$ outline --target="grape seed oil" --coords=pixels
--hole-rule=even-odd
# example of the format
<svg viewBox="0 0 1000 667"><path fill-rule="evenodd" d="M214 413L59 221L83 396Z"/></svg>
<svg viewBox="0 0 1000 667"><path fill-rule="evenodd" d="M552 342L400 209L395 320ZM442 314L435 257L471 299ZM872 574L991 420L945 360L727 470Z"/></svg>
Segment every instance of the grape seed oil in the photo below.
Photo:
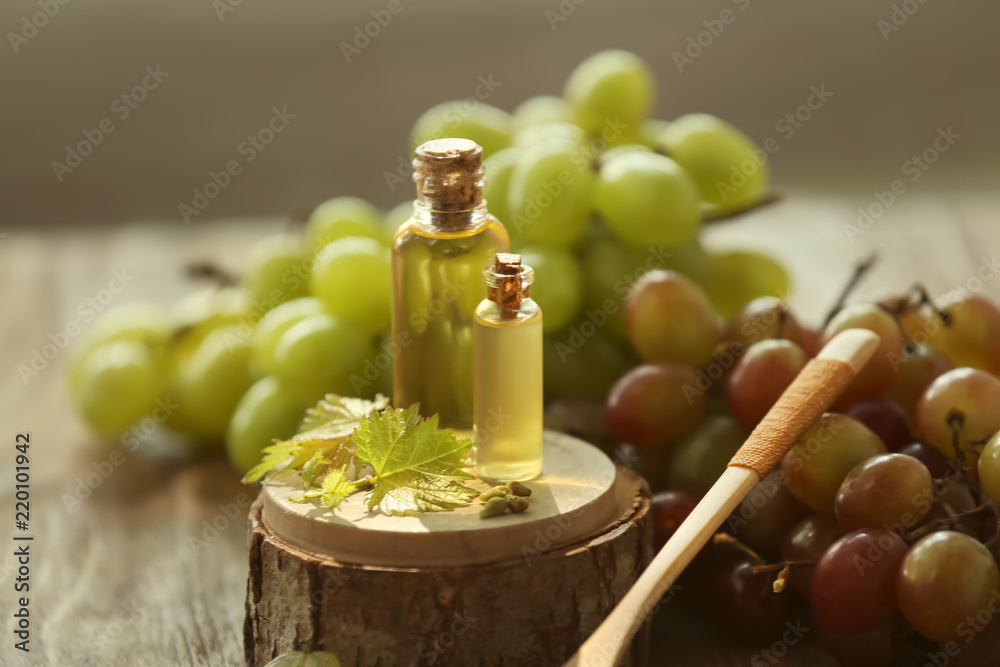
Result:
<svg viewBox="0 0 1000 667"><path fill-rule="evenodd" d="M393 369L393 406L403 408L419 402L422 416L439 415L439 427L454 429L459 436L471 437L473 425L473 320L476 307L487 293L481 278L482 267L492 262L496 253L509 251L510 239L502 224L488 213L483 197L484 175L481 146L464 139L438 139L418 146L413 163L417 194L413 216L396 231L392 245L392 273L393 289L392 326L393 344L399 346Z"/></svg>
<svg viewBox="0 0 1000 667"><path fill-rule="evenodd" d="M475 382L474 401L475 428L474 433L476 473L483 478L500 481L528 480L538 476L542 470L543 436L542 311L528 295L528 287L534 281L531 267L522 266L518 254L498 253L494 264L483 272L488 295L476 309L474 331Z"/></svg>

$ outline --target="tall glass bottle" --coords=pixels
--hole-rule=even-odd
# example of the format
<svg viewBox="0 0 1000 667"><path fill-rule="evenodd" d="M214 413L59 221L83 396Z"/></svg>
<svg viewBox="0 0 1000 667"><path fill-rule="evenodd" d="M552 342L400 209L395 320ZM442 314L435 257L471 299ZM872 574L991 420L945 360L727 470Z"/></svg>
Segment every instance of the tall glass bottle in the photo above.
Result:
<svg viewBox="0 0 1000 667"><path fill-rule="evenodd" d="M476 310L474 327L475 369L474 411L475 415L475 467L479 477L499 481L528 480L542 472L543 420L542 311L527 293L534 276L532 268L522 265L517 254L499 253L493 266L486 268L483 273L488 295Z"/></svg>
<svg viewBox="0 0 1000 667"><path fill-rule="evenodd" d="M417 195L413 216L396 231L392 246L393 307L392 312L393 342L400 347L393 369L393 406L406 407L419 401L423 416L439 414L439 427L455 429L460 436L471 437L473 424L473 315L487 291L481 280L482 267L492 262L496 253L510 251L509 235L500 222L487 211L482 189L485 183L481 147L467 139L438 139L418 146L413 163Z"/></svg>

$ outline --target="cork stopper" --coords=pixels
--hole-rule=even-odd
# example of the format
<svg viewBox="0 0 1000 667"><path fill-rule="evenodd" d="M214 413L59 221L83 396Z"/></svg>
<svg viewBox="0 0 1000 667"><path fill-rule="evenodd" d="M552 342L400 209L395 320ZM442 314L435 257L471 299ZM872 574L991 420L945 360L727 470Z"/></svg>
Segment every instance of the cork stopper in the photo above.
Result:
<svg viewBox="0 0 1000 667"><path fill-rule="evenodd" d="M487 298L501 306L499 315L500 319L512 319L516 317L520 309L521 301L529 296L529 287L533 280L533 271L530 267L522 265L520 255L512 253L496 253L494 265L484 270L484 281L487 286Z"/></svg>
<svg viewBox="0 0 1000 667"><path fill-rule="evenodd" d="M482 148L473 141L459 138L445 138L426 142L416 149L413 165L418 201L422 203L432 212L435 222L446 227L464 223L468 216L448 214L468 213L483 204L483 188L485 184Z"/></svg>

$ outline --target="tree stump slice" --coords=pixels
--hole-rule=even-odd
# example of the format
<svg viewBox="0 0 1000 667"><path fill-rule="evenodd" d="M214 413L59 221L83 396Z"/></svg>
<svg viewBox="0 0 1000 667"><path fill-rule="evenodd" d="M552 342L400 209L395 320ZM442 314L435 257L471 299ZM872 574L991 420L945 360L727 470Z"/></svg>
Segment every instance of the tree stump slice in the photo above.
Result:
<svg viewBox="0 0 1000 667"><path fill-rule="evenodd" d="M530 482L532 506L524 514L478 519L479 503L451 512L408 517L387 517L358 510L364 494L355 494L334 512L288 502L295 480L266 485L249 512L249 574L244 631L246 662L252 667L260 667L284 652L325 650L336 654L344 667L412 667L423 665L477 667L541 667L562 665L612 610L653 558L653 543L649 485L633 471L616 467L594 446L562 434L546 431L544 475ZM648 653L648 627L638 634L622 665L641 667Z"/></svg>

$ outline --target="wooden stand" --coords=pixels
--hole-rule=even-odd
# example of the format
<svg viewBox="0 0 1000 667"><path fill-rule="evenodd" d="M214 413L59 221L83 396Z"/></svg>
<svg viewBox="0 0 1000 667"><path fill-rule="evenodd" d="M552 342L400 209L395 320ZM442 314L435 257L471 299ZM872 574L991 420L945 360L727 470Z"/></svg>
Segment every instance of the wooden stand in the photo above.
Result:
<svg viewBox="0 0 1000 667"><path fill-rule="evenodd" d="M250 564L244 633L247 665L260 667L287 650L335 652L344 667L407 667L419 665L492 667L561 665L601 623L649 564L653 553L649 491L644 479L626 469L618 469L595 447L560 433L546 432L544 475L528 484L533 490L529 511L482 520L478 516L479 503L455 511L408 517L388 517L365 512L362 493L355 495L334 512L287 501L302 490L291 481L267 484L250 511ZM621 664L644 666L649 636L641 630Z"/></svg>

